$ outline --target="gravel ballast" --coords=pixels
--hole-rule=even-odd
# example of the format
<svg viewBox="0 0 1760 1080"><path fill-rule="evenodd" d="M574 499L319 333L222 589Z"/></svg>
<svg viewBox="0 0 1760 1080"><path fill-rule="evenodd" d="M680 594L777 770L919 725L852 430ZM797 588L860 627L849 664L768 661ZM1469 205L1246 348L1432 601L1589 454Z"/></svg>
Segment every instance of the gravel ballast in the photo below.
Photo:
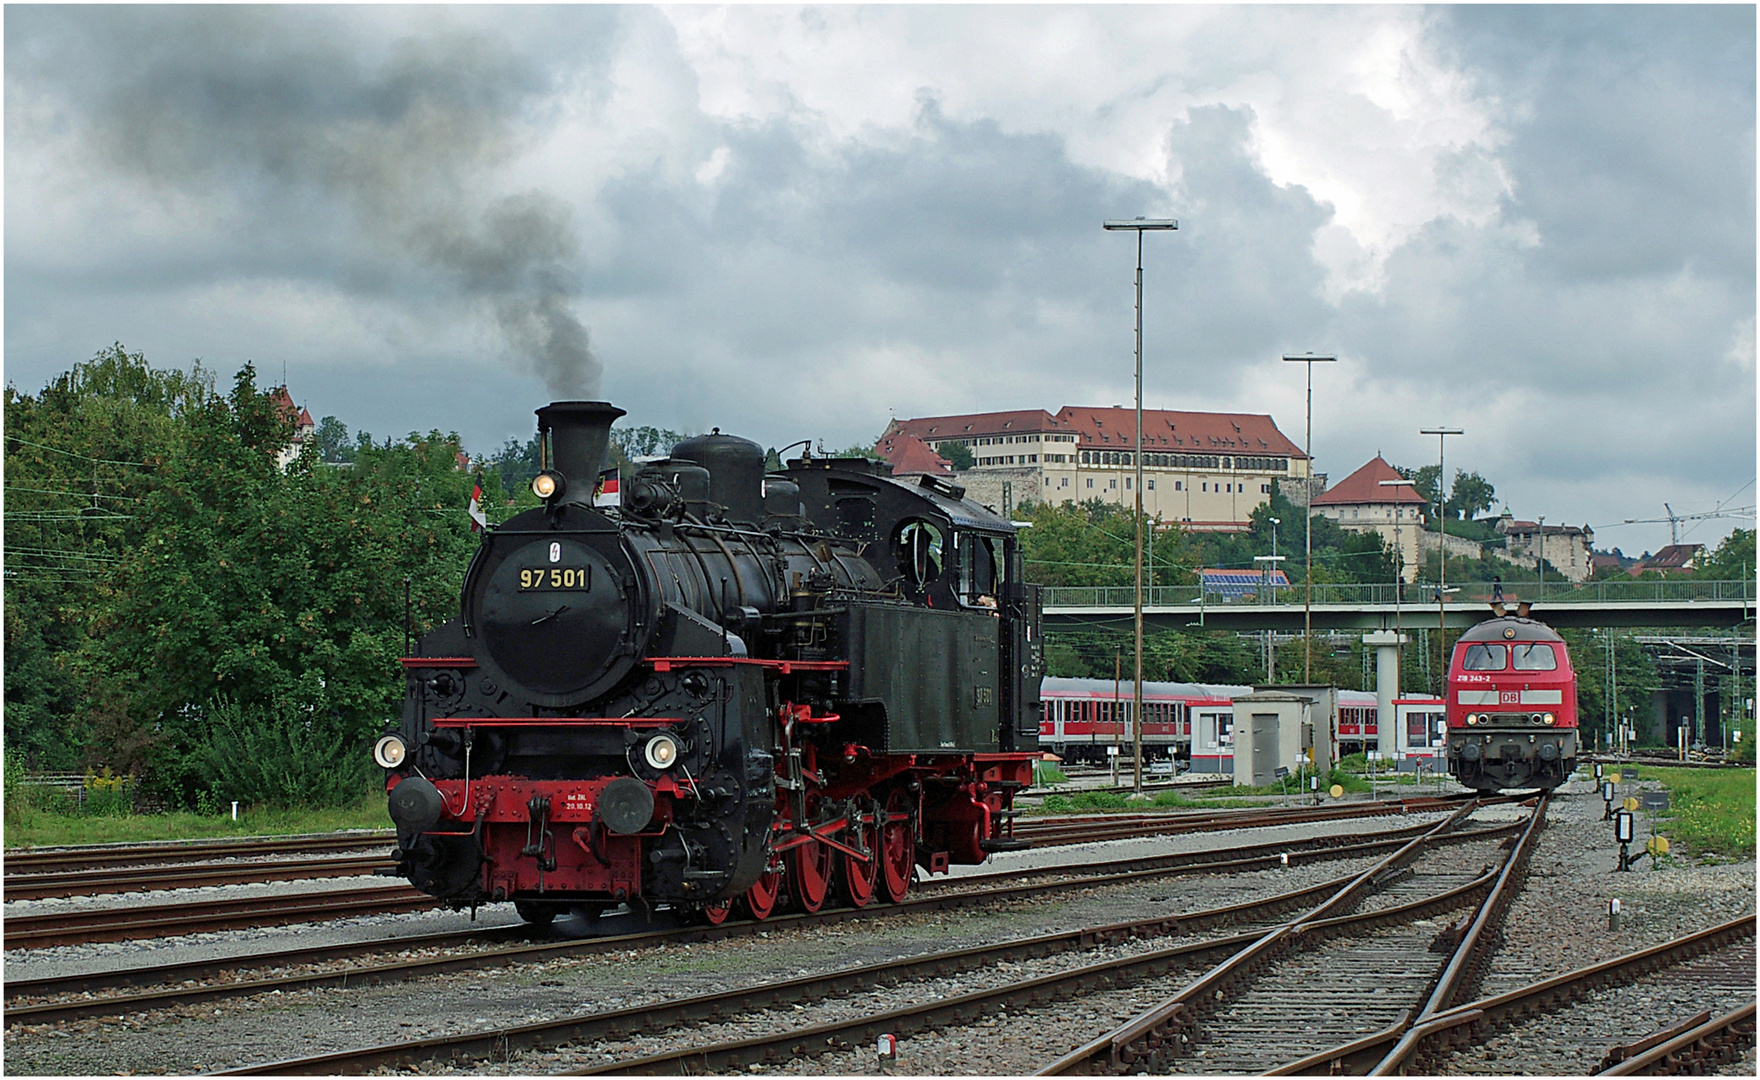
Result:
<svg viewBox="0 0 1760 1080"><path fill-rule="evenodd" d="M808 931L778 931L721 941L434 977L409 984L289 993L128 1018L7 1031L6 1058L9 1073L191 1072L623 1007L869 962L1090 925L1224 906L1339 877L1375 861L1363 858L1234 875L1187 875L1139 885L1095 889L1006 907L880 918ZM1484 992L1520 985L1754 910L1754 864L1697 868L1685 864L1613 874L1617 846L1590 784L1572 784L1555 801ZM1035 1071L1125 1017L1158 1002L1177 978L1085 997L1058 1010L1037 1010L1030 1025L999 1015L947 1033L903 1037L892 1072L905 1075L1018 1075ZM1119 859L1361 829L1366 823L1334 822L1306 826L1118 842L1001 855L976 872L1110 857ZM850 1008L868 1014L913 1000L971 989L971 976L915 983L812 1007L828 1016ZM153 960L181 959L180 949L246 949L260 934L281 949L316 927L200 935L215 941L157 943ZM571 1047L501 1062L462 1063L452 1071L539 1072L592 1059L593 1047ZM870 1047L757 1072L865 1075L879 1070ZM17 958L34 967L120 963L102 945L7 955L9 975ZM1041 965L1064 967L1165 944L1133 942L1061 958L1026 962L995 976L1021 978ZM459 915L352 920L359 930L323 923L325 933L360 932L383 938L390 927ZM1474 1062L1461 1055L1448 1068L1458 1073L1519 1073L1514 1057ZM1620 895L1631 917L1621 933L1607 933L1606 899ZM714 1032L705 1026L651 1040L654 1048L707 1041ZM1490 860L1483 844L1458 848L1462 869L1476 869ZM1492 807L1478 813L1475 825L1518 818L1519 807ZM783 1021L760 1013L753 1030L806 1024L806 1009ZM1440 817L1436 814L1367 823L1377 829ZM512 914L503 906L483 910L483 919ZM621 1058L644 1045L634 1041L615 1048Z"/></svg>

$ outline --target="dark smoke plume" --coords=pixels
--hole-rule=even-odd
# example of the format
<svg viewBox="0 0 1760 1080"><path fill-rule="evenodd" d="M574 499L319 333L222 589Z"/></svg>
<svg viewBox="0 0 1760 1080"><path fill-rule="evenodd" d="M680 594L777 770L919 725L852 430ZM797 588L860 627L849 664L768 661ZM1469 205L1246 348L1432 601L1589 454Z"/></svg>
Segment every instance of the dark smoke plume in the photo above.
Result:
<svg viewBox="0 0 1760 1080"><path fill-rule="evenodd" d="M293 251L299 265L265 271L349 278L351 285L399 292L447 287L490 317L514 355L559 398L596 396L601 369L573 307L581 292L570 266L580 249L567 204L547 193L491 194L553 88L548 69L494 34L458 26L442 15L344 9L204 6L185 8L63 8L33 17L31 55L8 49L7 68L55 91L105 166L124 170L186 197L238 209L243 238L255 252ZM75 63L82 54L112 58L100 69ZM397 20L414 32L377 28ZM339 229L337 209L351 225Z"/></svg>

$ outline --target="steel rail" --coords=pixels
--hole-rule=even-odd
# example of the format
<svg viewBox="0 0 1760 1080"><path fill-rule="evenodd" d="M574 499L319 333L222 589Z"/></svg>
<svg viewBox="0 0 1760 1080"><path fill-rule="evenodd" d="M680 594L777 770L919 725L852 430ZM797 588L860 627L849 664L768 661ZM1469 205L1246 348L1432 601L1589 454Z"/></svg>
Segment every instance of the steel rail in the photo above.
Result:
<svg viewBox="0 0 1760 1080"><path fill-rule="evenodd" d="M1177 961L1229 955L1263 936L1257 931L1100 963L1003 986L893 1010L865 1018L828 1023L802 1029L564 1071L559 1075L628 1074L670 1075L733 1068L781 1056L792 1057L869 1042L880 1033L907 1034L939 1026L963 1024L1001 1011L998 1007L1067 998L1073 993L1109 988L1128 981L1164 974ZM1489 873L1475 881L1435 895L1379 911L1324 920L1326 928L1385 921L1452 905L1489 885Z"/></svg>
<svg viewBox="0 0 1760 1080"><path fill-rule="evenodd" d="M1457 994L1469 992L1479 981L1505 912L1521 887L1536 837L1542 828L1549 799L1542 799L1506 860L1494 886L1455 948L1432 993L1411 1023L1415 1026L1368 1073L1374 1077L1401 1073L1416 1053L1426 1025L1447 1009Z"/></svg>
<svg viewBox="0 0 1760 1080"><path fill-rule="evenodd" d="M59 945L132 940L229 929L241 929L327 919L422 910L438 906L438 901L407 886L383 886L275 896L140 906L10 917L5 920L4 949L37 948Z"/></svg>
<svg viewBox="0 0 1760 1080"><path fill-rule="evenodd" d="M346 851L395 844L394 830L376 830L368 833L322 834L275 838L258 837L204 841L171 841L142 844L104 844L46 848L42 847L6 849L0 856L9 877L16 872L63 872L77 869L111 867L119 864L145 865L225 858L249 858L272 854L304 854L327 851Z"/></svg>
<svg viewBox="0 0 1760 1080"><path fill-rule="evenodd" d="M1703 1074L1709 1066L1730 1061L1755 1045L1756 1029L1756 1004L1749 1004L1743 1008L1709 1021L1636 1056L1612 1066L1595 1075L1662 1075L1680 1073Z"/></svg>
<svg viewBox="0 0 1760 1080"><path fill-rule="evenodd" d="M1305 851L1264 852L1265 845L1247 849L1247 858L1180 863L1177 856L1049 868L1035 872L1037 876L1084 871L1092 872L1068 881L1021 885L1016 874L977 875L942 883L946 887L908 899L903 904L861 909L833 909L813 915L791 915L759 922L728 923L718 927L699 926L606 937L517 945L506 949L252 980L235 980L204 986L179 986L161 991L8 1006L7 1023L50 1023L271 992L400 980L445 972L544 961L558 957L700 941L878 915L935 910L1149 880L1178 874L1267 868L1288 863L1295 864L1358 855L1399 845L1398 837L1354 845L1317 845ZM182 963L113 973L7 982L7 999L176 982L244 970L279 967L364 954L359 944ZM529 928L518 926L466 933L431 935L366 944L372 952L520 938ZM1506 829L1494 828L1450 835L1449 842L1461 842L1501 834ZM959 882L1009 881L999 888L953 890Z"/></svg>
<svg viewBox="0 0 1760 1080"><path fill-rule="evenodd" d="M3 887L5 901L40 899L129 892L368 875L396 864L387 854L307 860L228 864L157 866L34 874L8 877Z"/></svg>
<svg viewBox="0 0 1760 1080"><path fill-rule="evenodd" d="M182 845L171 855L169 845L66 849L55 852L17 852L6 857L7 871L15 871L21 862L35 872L9 873L0 887L7 901L374 874L395 867L393 855L276 862L187 863L189 859L221 857L243 859L261 855L336 849L387 848L395 839L392 834L361 836ZM1256 807L1208 811L1031 819L1017 823L1015 836L1033 840L1035 847L1051 847L1132 837L1288 825L1321 820L1352 819L1452 807L1448 800L1416 799L1394 803L1315 807L1272 808ZM163 865L182 860L184 865Z"/></svg>
<svg viewBox="0 0 1760 1080"><path fill-rule="evenodd" d="M1213 1008L1233 984L1246 977L1292 943L1298 935L1307 935L1348 905L1354 903L1387 874L1415 858L1427 841L1453 828L1477 806L1470 801L1445 820L1415 838L1361 874L1317 907L1269 931L1169 998L1057 1060L1037 1075L1060 1075L1089 1072L1164 1071L1164 1049L1186 1038L1201 1013Z"/></svg>
<svg viewBox="0 0 1760 1080"><path fill-rule="evenodd" d="M1053 938L1037 937L903 961L870 965L712 995L498 1029L398 1043L246 1067L225 1075L329 1074L408 1065L443 1058L454 1063L583 1040L624 1037L693 1020L711 1020L909 978L929 978L949 970L967 970L1019 956L1046 955L1043 944L1086 944L1171 933L1213 920L1225 921L1299 904L1362 876L1351 875L1270 898L1198 913L1075 931ZM1129 957L1116 958L991 989L976 991L855 1019L565 1071L559 1075L624 1074L673 1075L728 1068L868 1038L880 1032L905 1033L987 1014L994 1004L1060 996L1154 975L1191 962L1229 954L1263 935L1259 930L1217 939L1174 945ZM1343 923L1393 918L1456 903L1493 880L1489 873L1465 885L1391 909L1334 920ZM952 960L964 965L957 968L938 967Z"/></svg>
<svg viewBox="0 0 1760 1080"><path fill-rule="evenodd" d="M1421 1052L1436 1053L1475 1041L1492 1025L1504 1025L1525 1016L1545 1014L1565 1007L1603 985L1671 968L1755 935L1756 916L1748 915L1663 943L1467 1003L1429 1018L1422 1032L1408 1022L1279 1067L1267 1075L1360 1075L1387 1057L1409 1030L1421 1041L1437 1038L1444 1046L1422 1048Z"/></svg>

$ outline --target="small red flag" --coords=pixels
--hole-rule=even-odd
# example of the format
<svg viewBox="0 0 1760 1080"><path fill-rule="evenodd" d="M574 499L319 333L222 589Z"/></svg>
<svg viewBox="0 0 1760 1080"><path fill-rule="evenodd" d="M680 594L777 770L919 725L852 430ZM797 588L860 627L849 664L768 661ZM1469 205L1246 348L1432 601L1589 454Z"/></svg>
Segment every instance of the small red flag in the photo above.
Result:
<svg viewBox="0 0 1760 1080"><path fill-rule="evenodd" d="M473 490L467 512L472 521L471 531L476 532L486 528L487 523L485 515L481 507L482 490L479 482L473 486Z"/></svg>

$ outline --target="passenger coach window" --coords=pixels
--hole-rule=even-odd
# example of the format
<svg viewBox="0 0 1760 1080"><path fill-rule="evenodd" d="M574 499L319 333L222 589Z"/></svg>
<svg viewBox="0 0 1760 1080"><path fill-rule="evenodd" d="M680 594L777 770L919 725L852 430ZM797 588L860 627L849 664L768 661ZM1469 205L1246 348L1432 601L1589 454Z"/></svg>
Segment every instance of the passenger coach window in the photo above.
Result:
<svg viewBox="0 0 1760 1080"><path fill-rule="evenodd" d="M1463 658L1463 669L1473 671L1495 671L1504 669L1506 660L1506 647L1501 644L1471 644L1467 648Z"/></svg>
<svg viewBox="0 0 1760 1080"><path fill-rule="evenodd" d="M1532 670L1547 671L1556 670L1557 666L1556 656L1552 646L1545 643L1512 645L1513 668L1517 670Z"/></svg>

